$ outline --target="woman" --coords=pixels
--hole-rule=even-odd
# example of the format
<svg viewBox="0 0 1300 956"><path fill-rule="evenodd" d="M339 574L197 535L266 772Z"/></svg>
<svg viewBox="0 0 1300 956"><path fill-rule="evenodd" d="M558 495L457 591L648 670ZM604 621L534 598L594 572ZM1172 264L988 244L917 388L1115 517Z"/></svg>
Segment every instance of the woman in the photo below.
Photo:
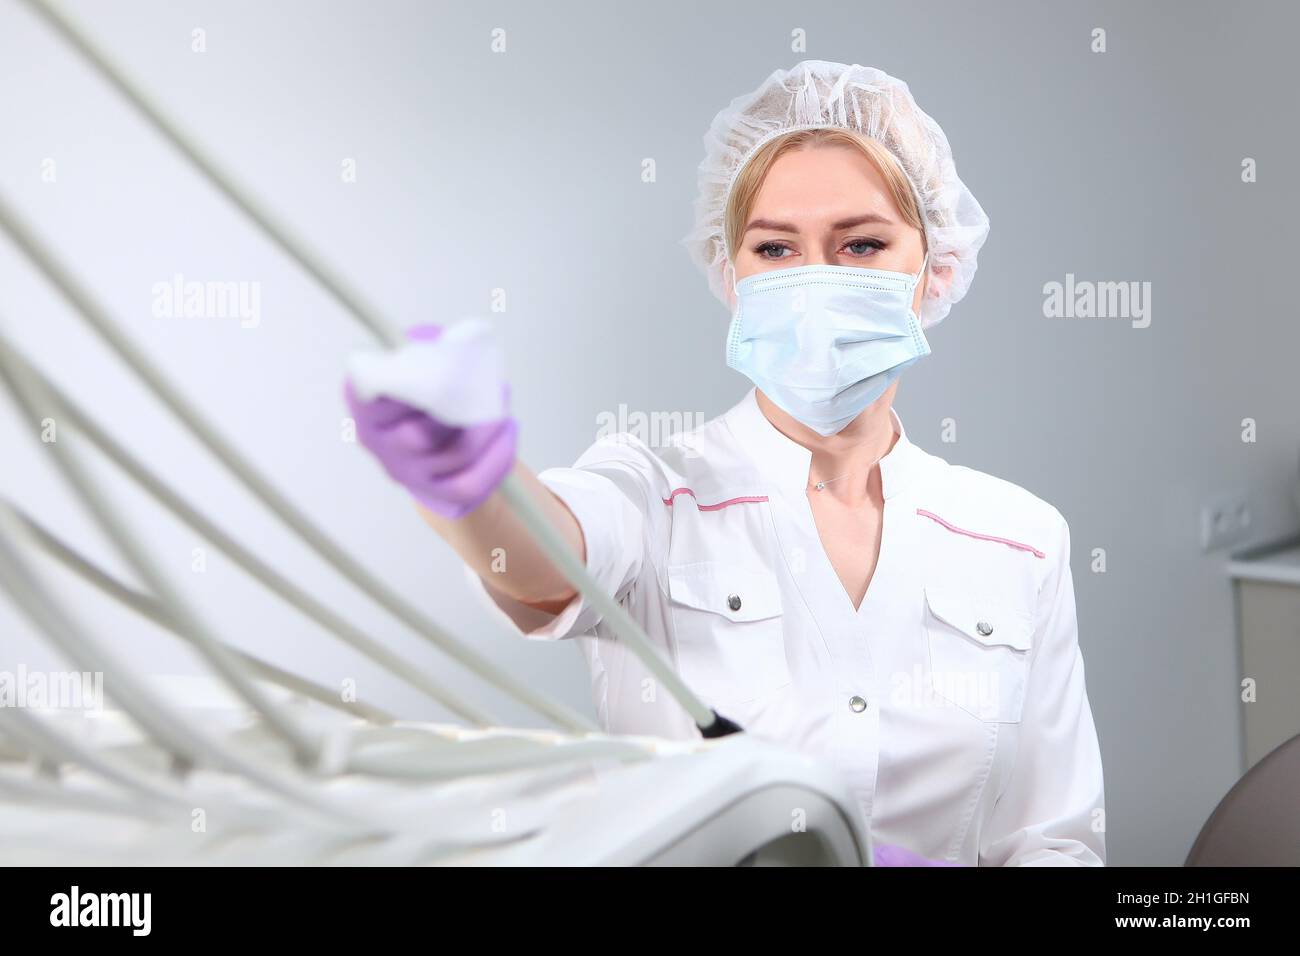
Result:
<svg viewBox="0 0 1300 956"><path fill-rule="evenodd" d="M944 133L913 101L905 84L873 68L807 60L772 77L718 114L708 133L690 249L733 314L726 359L756 385L733 409L663 448L651 449L630 434L599 440L573 466L534 474L515 459L514 420L458 429L388 397L366 402L347 390L361 440L418 499L426 518L466 561L473 578L520 633L538 640L582 636L602 725L613 732L683 736L698 732L684 710L657 689L640 663L607 627L540 554L494 489L513 470L607 592L617 596L704 701L751 732L837 763L869 819L880 863L891 865L1101 865L1104 861L1102 768L1077 639L1068 524L1055 508L1015 485L935 457L911 443L893 406L900 372L930 351L924 335L968 289L989 221L956 173Z"/></svg>

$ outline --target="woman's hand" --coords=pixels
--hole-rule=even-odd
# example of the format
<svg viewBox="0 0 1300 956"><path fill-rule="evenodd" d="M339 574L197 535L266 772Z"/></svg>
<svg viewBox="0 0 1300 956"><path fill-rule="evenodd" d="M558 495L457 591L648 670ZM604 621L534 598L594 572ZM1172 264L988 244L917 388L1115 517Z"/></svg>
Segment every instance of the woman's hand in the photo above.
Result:
<svg viewBox="0 0 1300 956"><path fill-rule="evenodd" d="M375 456L391 478L406 488L422 506L443 517L458 519L481 505L510 472L516 456L517 423L509 414L496 421L464 427L448 424L405 402L383 396L368 400L360 399L351 380L345 383L345 398L355 421L359 442ZM407 335L414 342L426 343L438 339L443 329L435 324L413 327Z"/></svg>
<svg viewBox="0 0 1300 956"><path fill-rule="evenodd" d="M927 859L900 846L884 844L874 846L874 865L879 867L922 866L945 867L957 867L963 864Z"/></svg>

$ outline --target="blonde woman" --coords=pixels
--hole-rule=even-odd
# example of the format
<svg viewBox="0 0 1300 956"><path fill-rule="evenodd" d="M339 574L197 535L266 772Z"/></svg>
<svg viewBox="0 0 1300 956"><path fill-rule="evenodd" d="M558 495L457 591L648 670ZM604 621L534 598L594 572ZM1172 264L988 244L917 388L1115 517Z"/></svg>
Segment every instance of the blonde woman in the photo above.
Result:
<svg viewBox="0 0 1300 956"><path fill-rule="evenodd" d="M706 135L695 228L685 243L732 314L724 354L755 386L732 409L666 447L652 449L628 434L598 441L572 466L535 474L516 459L514 420L458 429L387 396L364 402L347 390L362 441L420 503L425 518L465 560L474 580L515 629L531 639L582 641L601 723L611 732L687 736L699 730L592 609L538 552L495 488L513 471L602 586L622 603L705 702L756 735L829 760L840 768L868 820L880 865L1103 865L1103 770L1078 646L1067 522L1053 506L1009 482L946 461L912 444L893 405L901 372L931 351L926 335L968 291L988 228L987 216L957 175L944 132L914 102L905 83L871 67L807 60L772 76L718 114ZM511 555L506 573L494 573L490 561L499 547ZM437 338L437 327L423 327L416 338Z"/></svg>

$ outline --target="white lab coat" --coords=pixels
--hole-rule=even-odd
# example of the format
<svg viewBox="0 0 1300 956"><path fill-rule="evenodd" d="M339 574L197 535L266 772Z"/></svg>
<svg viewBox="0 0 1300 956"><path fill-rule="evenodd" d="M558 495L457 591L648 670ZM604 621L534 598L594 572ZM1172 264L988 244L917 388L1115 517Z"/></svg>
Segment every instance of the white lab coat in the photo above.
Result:
<svg viewBox="0 0 1300 956"><path fill-rule="evenodd" d="M668 446L653 450L628 433L600 439L570 468L550 468L538 477L570 507L585 533L588 571L623 603L703 700L753 734L829 760L839 767L857 798L876 842L899 844L925 856L970 865L1103 865L1105 857L1103 773L1078 644L1068 525L1057 509L1014 484L930 455L910 442L896 413L890 413L899 439L880 463L885 505L879 560L862 605L855 610L821 545L807 497L810 451L779 432L763 415L752 389L735 407ZM469 571L474 589L524 637L548 640L577 637L584 646L600 721L610 732L683 737L699 734L692 722L580 596L554 618L493 592Z"/></svg>

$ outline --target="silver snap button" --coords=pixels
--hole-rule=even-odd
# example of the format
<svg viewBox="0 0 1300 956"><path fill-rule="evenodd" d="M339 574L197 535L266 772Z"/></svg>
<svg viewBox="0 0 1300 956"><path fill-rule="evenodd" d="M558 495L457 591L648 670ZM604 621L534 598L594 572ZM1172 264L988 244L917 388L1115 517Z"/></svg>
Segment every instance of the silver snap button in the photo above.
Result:
<svg viewBox="0 0 1300 956"><path fill-rule="evenodd" d="M867 707L867 701L863 698L859 696L854 696L849 700L849 705L852 711L859 713L863 712Z"/></svg>
<svg viewBox="0 0 1300 956"><path fill-rule="evenodd" d="M983 636L987 636L991 634L993 630L992 625L985 621L981 621L976 624L976 628L979 634Z"/></svg>
<svg viewBox="0 0 1300 956"><path fill-rule="evenodd" d="M740 596L736 594L730 594L727 600L728 607L733 611L741 609L742 603Z"/></svg>

